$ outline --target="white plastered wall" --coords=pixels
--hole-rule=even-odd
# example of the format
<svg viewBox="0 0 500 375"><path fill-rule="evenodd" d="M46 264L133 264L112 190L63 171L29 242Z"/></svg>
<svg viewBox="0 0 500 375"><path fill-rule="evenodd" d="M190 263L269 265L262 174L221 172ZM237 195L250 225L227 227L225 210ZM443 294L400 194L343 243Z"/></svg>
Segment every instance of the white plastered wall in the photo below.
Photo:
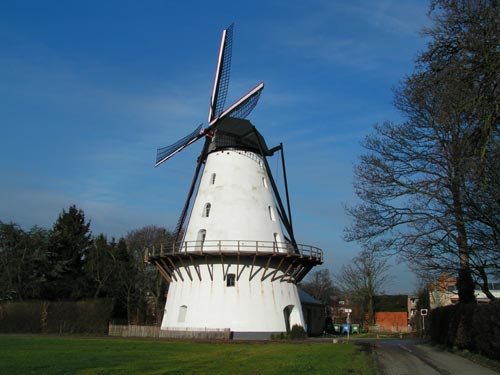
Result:
<svg viewBox="0 0 500 375"><path fill-rule="evenodd" d="M237 264L228 265L215 264L210 273L205 259L197 259L197 268L201 275L201 281L194 267L190 266L191 279L185 270L181 268L184 281L178 280L170 283L162 329L221 329L228 328L235 332L282 332L286 330L284 310L288 305L293 307L290 317L290 327L296 324L305 326L296 285L292 282L283 281L280 277L269 277L262 279L263 267L254 270L255 275L251 277L250 258L240 260L240 272L234 286L227 286L225 278L226 273L237 273ZM184 238L187 243L198 241L200 237L200 231L204 231L205 244L220 240L222 244L234 241L266 244L283 241L283 235L268 177L261 157L251 152L234 150L225 150L212 153L208 155ZM222 250L234 250L234 246L222 247ZM207 204L211 204L207 218ZM200 250L192 246L191 251ZM268 274L275 271L269 268ZM283 274L279 271L276 276Z"/></svg>
<svg viewBox="0 0 500 375"><path fill-rule="evenodd" d="M260 157L251 152L227 150L212 153L208 155L186 231L185 241L196 241L200 230L206 230L206 241L222 240L261 241L275 241L275 232L283 242L283 235L269 181L264 165ZM209 216L205 217L205 209L208 202L211 206ZM214 174L215 182L211 182Z"/></svg>
<svg viewBox="0 0 500 375"><path fill-rule="evenodd" d="M190 267L192 282L185 271L183 272L184 282L174 282L170 285L165 315L162 324L162 329L179 329L184 328L196 330L228 328L235 332L286 332L284 309L288 306L293 306L293 311L290 315L290 327L296 324L304 326L304 322L298 294L295 284L280 280L271 281L270 277L261 282L262 269L255 275L253 279L249 280L250 267L246 267L233 287L227 286L223 278L222 266L218 264L214 265L213 282L205 265L201 264L200 269L202 280L197 277L194 268ZM186 309L185 319L181 321L178 316L182 309ZM236 265L232 264L227 272L236 272Z"/></svg>

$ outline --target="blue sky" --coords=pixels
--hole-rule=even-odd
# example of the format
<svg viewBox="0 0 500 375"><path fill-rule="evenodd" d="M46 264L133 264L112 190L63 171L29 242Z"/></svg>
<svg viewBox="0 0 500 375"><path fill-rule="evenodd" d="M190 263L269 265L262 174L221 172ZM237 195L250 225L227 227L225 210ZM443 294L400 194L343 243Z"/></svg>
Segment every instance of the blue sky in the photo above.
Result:
<svg viewBox="0 0 500 375"><path fill-rule="evenodd" d="M343 207L357 201L352 188L352 168L363 151L359 144L377 122L402 120L392 103L394 87L414 69L414 58L426 45L419 33L428 23L428 2L415 0L373 1L181 1L25 1L3 0L0 6L0 221L15 222L27 229L34 225L50 228L62 209L74 204L85 211L93 232L118 237L130 230L151 224L174 228L184 202L202 142L195 144L158 168L153 167L156 148L175 142L206 120L221 31L235 21L231 82L227 105L262 80L266 85L258 105L249 117L264 136L269 146L284 143L295 233L299 242L320 247L325 251L325 266L334 273L359 252L359 245L343 242L342 231L349 221ZM392 281L385 290L392 293L415 291L414 276L404 265L392 268ZM278 179L282 178L277 161L271 161Z"/></svg>

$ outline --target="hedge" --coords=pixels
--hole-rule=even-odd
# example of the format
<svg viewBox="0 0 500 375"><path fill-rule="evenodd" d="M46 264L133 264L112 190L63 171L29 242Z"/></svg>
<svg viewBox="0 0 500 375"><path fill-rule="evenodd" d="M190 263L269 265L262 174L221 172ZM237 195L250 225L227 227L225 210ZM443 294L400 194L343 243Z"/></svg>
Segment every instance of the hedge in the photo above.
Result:
<svg viewBox="0 0 500 375"><path fill-rule="evenodd" d="M493 359L500 360L500 301L494 301L490 303L478 305L474 304L460 304L437 308L430 312L429 321L429 335L432 342L438 344L444 345L450 348L464 349L482 354Z"/></svg>
<svg viewBox="0 0 500 375"><path fill-rule="evenodd" d="M79 333L106 334L111 316L113 305L112 300L98 300L70 301L40 301L18 302L0 303L0 333Z"/></svg>
<svg viewBox="0 0 500 375"><path fill-rule="evenodd" d="M26 302L4 303L0 303L0 332L5 333L41 333L42 329L41 319L42 315L41 316L43 302L38 301L34 302Z"/></svg>

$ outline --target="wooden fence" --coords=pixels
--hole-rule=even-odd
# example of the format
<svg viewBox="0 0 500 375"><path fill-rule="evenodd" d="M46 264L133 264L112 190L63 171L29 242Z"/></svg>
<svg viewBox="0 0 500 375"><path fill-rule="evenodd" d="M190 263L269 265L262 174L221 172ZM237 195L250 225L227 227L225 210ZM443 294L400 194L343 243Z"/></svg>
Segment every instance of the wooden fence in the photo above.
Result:
<svg viewBox="0 0 500 375"><path fill-rule="evenodd" d="M128 325L116 325L109 323L108 336L135 337L149 337L158 338L159 336L160 326L150 326Z"/></svg>
<svg viewBox="0 0 500 375"><path fill-rule="evenodd" d="M159 326L120 325L116 325L109 323L108 336L129 337L138 337L161 338L190 339L210 339L227 340L231 339L231 333L230 329L220 329L198 328L175 329L165 330L161 330Z"/></svg>

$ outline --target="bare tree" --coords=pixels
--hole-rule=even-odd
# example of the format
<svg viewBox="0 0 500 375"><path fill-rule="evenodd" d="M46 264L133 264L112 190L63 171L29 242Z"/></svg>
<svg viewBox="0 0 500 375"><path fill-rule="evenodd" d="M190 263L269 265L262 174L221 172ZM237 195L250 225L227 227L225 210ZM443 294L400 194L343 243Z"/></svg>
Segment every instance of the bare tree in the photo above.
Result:
<svg viewBox="0 0 500 375"><path fill-rule="evenodd" d="M367 247L347 265L342 266L340 274L335 277L337 284L345 295L355 302L361 305L363 311L363 315L367 314L370 326L374 324L374 297L382 292L384 286L388 279L387 272L389 268L386 259L381 258L377 253L374 248Z"/></svg>
<svg viewBox="0 0 500 375"><path fill-rule="evenodd" d="M152 308L152 313L157 314L161 308L161 303L164 299L167 286L154 266L144 261L144 253L145 249L157 249L156 252L168 243L172 243L172 233L164 228L153 226L146 226L142 228L128 232L125 239L130 257L130 261L133 263L136 274L135 285L135 290L137 301L137 307L136 309L139 320L143 319L147 314L146 308L149 304Z"/></svg>
<svg viewBox="0 0 500 375"><path fill-rule="evenodd" d="M334 285L330 273L329 269L319 269L321 270L316 270L310 274L304 282L299 286L304 290L315 298L319 301L326 305L330 305L332 296L338 296L339 292L337 288Z"/></svg>
<svg viewBox="0 0 500 375"><path fill-rule="evenodd" d="M396 93L395 104L407 121L401 124L386 123L375 127L375 133L366 139L364 146L367 151L355 170L355 189L363 203L348 209L355 222L346 232L346 239L375 244L386 253L398 253L421 269L438 272L446 271L459 277L457 285L461 303L475 302L473 275L481 269L476 267L489 257L485 243L477 233L485 229L491 234L498 222L498 212L489 212L479 202L493 198L489 190L478 188L489 182L483 177L489 158L488 151L494 148L498 133L500 98L499 91L500 51L498 47L500 39L500 4L496 1L465 1L435 0L432 7L434 23L425 33L432 38L427 49L419 58L416 72L407 78ZM474 202L479 209L472 215L471 207ZM484 195L479 197L472 193L474 189ZM478 226L478 217L485 216L482 223Z"/></svg>
<svg viewBox="0 0 500 375"><path fill-rule="evenodd" d="M44 287L46 287L47 277L50 272L47 254L49 231L34 226L30 231L25 231L16 224L12 223L2 223L0 220L0 301L9 300L22 300L26 299L39 298Z"/></svg>
<svg viewBox="0 0 500 375"><path fill-rule="evenodd" d="M93 244L88 251L85 259L84 268L85 273L88 280L88 287L94 298L109 296L112 291L111 285L116 274L117 270L117 261L114 246L108 243L107 237L103 234L100 234L93 239Z"/></svg>

